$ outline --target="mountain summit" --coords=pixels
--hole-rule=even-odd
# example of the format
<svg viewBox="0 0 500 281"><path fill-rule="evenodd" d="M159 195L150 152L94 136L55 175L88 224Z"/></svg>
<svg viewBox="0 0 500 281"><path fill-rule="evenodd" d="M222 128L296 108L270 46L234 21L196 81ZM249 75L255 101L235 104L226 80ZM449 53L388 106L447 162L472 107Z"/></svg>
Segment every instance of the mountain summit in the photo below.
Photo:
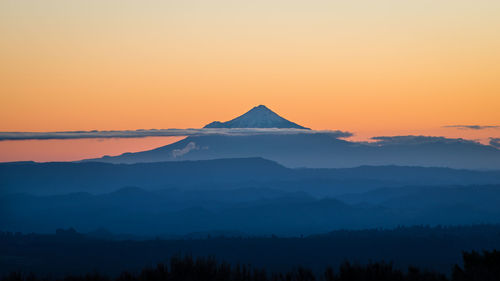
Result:
<svg viewBox="0 0 500 281"><path fill-rule="evenodd" d="M287 120L277 114L262 104L253 108L246 113L236 118L226 122L222 122L216 121L209 124L203 128L282 128L309 129Z"/></svg>

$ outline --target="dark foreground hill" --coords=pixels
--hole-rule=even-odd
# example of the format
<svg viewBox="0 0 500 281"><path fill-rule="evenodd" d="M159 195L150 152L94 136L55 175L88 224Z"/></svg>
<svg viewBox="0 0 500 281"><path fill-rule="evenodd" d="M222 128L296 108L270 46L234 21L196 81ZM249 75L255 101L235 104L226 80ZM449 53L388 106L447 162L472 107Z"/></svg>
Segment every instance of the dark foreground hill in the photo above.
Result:
<svg viewBox="0 0 500 281"><path fill-rule="evenodd" d="M418 267L422 271L433 270L450 275L455 264L463 265L461 261L462 251L477 251L497 249L500 247L500 227L496 225L479 225L462 227L411 227L386 230L337 231L326 234L299 238L261 237L208 237L200 239L183 239L167 240L161 239L134 241L130 240L119 241L110 239L100 239L77 233L73 230L58 230L56 234L49 235L0 233L0 255L2 262L0 269L0 276L18 270L25 273L33 272L40 276L48 274L58 277L68 274L78 275L95 272L115 276L125 269L134 275L145 267L167 262L170 257L178 255L191 255L195 257L213 256L220 260L232 265L234 270L236 264L251 265L255 268L264 269L269 273L296 270L298 266L312 270L303 272L315 275L318 279L324 274L326 266L332 266L336 274L342 274L336 269L346 261L363 266L375 261L385 261L393 266L370 267L372 279L365 275L353 275L357 278L335 280L407 280L399 278L377 279L387 268L391 271L407 270L410 265ZM465 273L496 269L498 274L499 257L497 251L482 256L475 254L465 256ZM184 264L185 276L193 276L196 266L204 264L188 262ZM177 278L166 279L157 277L153 280L212 280L211 277L188 279ZM351 274L362 268L344 266L344 269L352 268ZM499 280L489 279L484 275L475 280ZM200 267L198 272L206 273L207 267ZM461 270L455 269L457 276L463 277ZM411 269L409 273L416 274L416 269ZM411 280L437 280L435 279L407 279ZM309 278L295 280L314 280Z"/></svg>

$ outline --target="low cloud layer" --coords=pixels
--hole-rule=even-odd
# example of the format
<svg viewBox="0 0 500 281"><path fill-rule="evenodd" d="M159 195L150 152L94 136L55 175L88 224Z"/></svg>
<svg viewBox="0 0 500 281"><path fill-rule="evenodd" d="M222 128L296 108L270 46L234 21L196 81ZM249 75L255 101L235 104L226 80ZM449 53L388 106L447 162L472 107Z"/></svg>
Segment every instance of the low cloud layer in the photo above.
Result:
<svg viewBox="0 0 500 281"><path fill-rule="evenodd" d="M458 125L448 125L443 127L448 128L467 129L476 130L493 129L497 129L500 128L500 126L496 125Z"/></svg>
<svg viewBox="0 0 500 281"><path fill-rule="evenodd" d="M478 142L471 140L467 140L460 138L449 138L441 137L423 136L419 136L409 135L407 136L383 136L373 137L372 140L376 140L375 145L414 145L430 143L457 144L455 143L479 144Z"/></svg>
<svg viewBox="0 0 500 281"><path fill-rule="evenodd" d="M278 134L328 134L336 138L344 138L351 137L353 134L349 132L334 130L317 130L289 129L265 128L242 128L240 129L157 129L123 130L101 131L96 130L90 131L74 131L52 132L0 132L0 141L13 140L38 140L61 139L75 139L98 138L131 138L154 137L187 136L222 135L232 135L236 136L241 135Z"/></svg>

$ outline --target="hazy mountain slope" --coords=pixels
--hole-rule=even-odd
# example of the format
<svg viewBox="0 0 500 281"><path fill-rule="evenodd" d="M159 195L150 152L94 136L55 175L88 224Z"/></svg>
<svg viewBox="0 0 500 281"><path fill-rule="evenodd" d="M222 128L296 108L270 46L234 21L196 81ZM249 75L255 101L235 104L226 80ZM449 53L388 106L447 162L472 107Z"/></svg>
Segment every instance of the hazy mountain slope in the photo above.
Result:
<svg viewBox="0 0 500 281"><path fill-rule="evenodd" d="M289 167L340 168L367 165L383 165L445 167L461 169L500 169L500 150L493 147L471 142L452 141L443 141L412 143L390 143L374 144L358 143L341 140L327 134L266 135L236 136L225 136L221 135L189 137L173 144L148 151L133 153L128 153L114 157L108 157L92 160L101 162L116 163L127 163L210 159L227 158L260 157L272 160Z"/></svg>
<svg viewBox="0 0 500 281"><path fill-rule="evenodd" d="M366 191L377 188L410 185L500 184L500 171L474 171L439 168L406 167L386 166L333 169L294 169L286 168L274 162L260 158L246 158L244 159L222 159L216 160L163 162L128 164L115 164L91 162L73 163L69 162L51 163L0 163L0 193L25 192L35 194L56 194L74 192L106 193L127 186L136 186L148 189L154 189L175 187L185 189L206 189L269 188L290 191L305 191L315 196L334 196L345 193Z"/></svg>
<svg viewBox="0 0 500 281"><path fill-rule="evenodd" d="M128 188L107 194L95 195L81 193L53 196L33 196L20 194L0 195L2 214L0 221L1 228L13 231L34 232L50 232L59 227L73 227L86 232L101 228L105 228L116 233L128 233L136 235L154 235L159 233L179 235L195 232L208 232L218 230L238 231L250 234L265 234L292 235L309 234L337 229L369 228L374 227L394 227L398 225L416 225L500 223L500 185L492 186L470 186L454 187L446 186L424 187L415 187L404 194L395 192L395 196L377 204L348 204L333 198L316 199L301 193L290 193L268 189L241 190L212 190L213 196L208 191L186 191L174 190L150 191L134 188Z"/></svg>
<svg viewBox="0 0 500 281"><path fill-rule="evenodd" d="M376 137L377 143L352 142L339 139L339 135L331 133L310 131L300 133L295 131L293 135L289 133L275 134L238 135L223 133L216 135L191 136L175 143L147 151L132 153L125 153L118 156L86 160L113 163L131 163L232 158L260 157L272 160L288 167L335 168L353 167L367 165L387 165L410 166L445 167L463 169L500 169L500 150L492 146L487 146L471 141L460 139L449 139L437 137L413 136ZM212 122L204 128L281 128L308 129L283 118L261 104L233 120L225 122Z"/></svg>

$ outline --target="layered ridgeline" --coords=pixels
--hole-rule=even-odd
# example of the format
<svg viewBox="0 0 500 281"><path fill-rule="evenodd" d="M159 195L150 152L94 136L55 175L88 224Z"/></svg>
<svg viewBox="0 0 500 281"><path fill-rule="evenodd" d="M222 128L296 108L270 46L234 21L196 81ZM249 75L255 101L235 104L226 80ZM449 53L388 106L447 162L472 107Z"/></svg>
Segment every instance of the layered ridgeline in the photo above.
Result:
<svg viewBox="0 0 500 281"><path fill-rule="evenodd" d="M204 127L211 129L225 129L224 134L212 135L191 136L175 143L147 151L135 153L126 153L113 157L108 156L90 161L114 163L127 163L196 160L205 160L225 158L237 158L260 157L272 160L289 167L343 168L365 165L387 165L439 167L445 167L463 169L500 169L500 151L495 147L461 139L450 139L438 137L410 136L388 137L380 137L373 143L352 142L339 138L342 134L314 131L285 119L261 104L239 117L226 122L212 122ZM240 128L277 129L286 129L295 130L293 134L287 133L266 133L238 135L227 134L227 130Z"/></svg>
<svg viewBox="0 0 500 281"><path fill-rule="evenodd" d="M383 227L423 224L438 225L500 223L500 171L472 171L436 168L381 166L338 169L291 169L261 158L246 159L224 159L214 160L126 164L94 163L0 163L0 229L25 232L51 232L60 227L73 227L85 232L103 228L115 233L127 233L137 235L183 235L189 233L209 233L220 231L253 235L304 235L340 229Z"/></svg>
<svg viewBox="0 0 500 281"><path fill-rule="evenodd" d="M0 194L25 193L40 195L52 195L78 192L101 193L111 192L124 187L131 186L153 190L169 188L204 190L231 190L241 188L263 187L293 192L297 191L304 192L316 197L330 197L347 193L362 192L378 188L384 188L404 186L469 185L500 185L500 171L484 171L462 170L445 168L389 166L364 166L353 168L338 168L326 169L306 168L294 169L285 167L275 162L261 158L234 158L212 160L159 162L128 164L117 164L93 162L52 162L46 163L24 162L0 163Z"/></svg>

